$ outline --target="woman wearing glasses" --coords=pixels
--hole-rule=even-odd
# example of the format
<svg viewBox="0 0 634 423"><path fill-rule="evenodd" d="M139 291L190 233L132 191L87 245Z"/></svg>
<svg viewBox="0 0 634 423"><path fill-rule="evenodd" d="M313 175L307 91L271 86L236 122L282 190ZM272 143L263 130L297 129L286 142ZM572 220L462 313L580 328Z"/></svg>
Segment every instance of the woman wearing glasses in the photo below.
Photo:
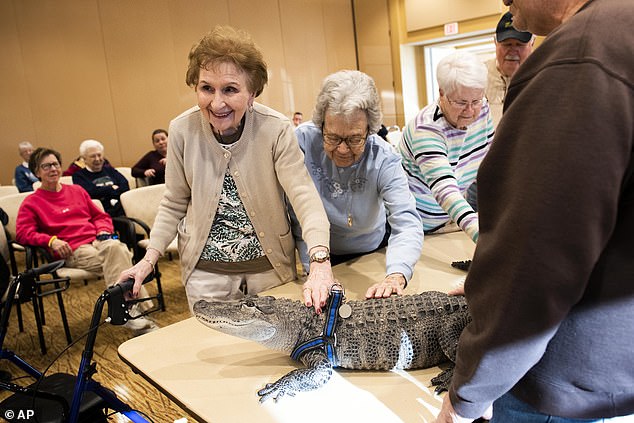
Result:
<svg viewBox="0 0 634 423"><path fill-rule="evenodd" d="M328 221L316 191L312 186L288 118L255 100L262 92L268 80L267 67L262 54L248 33L229 27L216 27L191 49L186 77L187 84L195 89L198 105L175 118L170 124L166 172L166 190L155 220L146 254L135 266L122 274L122 279L131 276L136 278L134 294L173 238L178 235L182 278L190 307L200 299L236 299L263 291L296 279L295 249L286 207L285 195L293 205L306 231L306 237L314 259L311 265L311 274L304 284L303 295L305 305L320 313L334 280L328 260Z"/></svg>
<svg viewBox="0 0 634 423"><path fill-rule="evenodd" d="M60 152L46 148L38 148L29 157L29 168L41 181L41 187L24 199L20 207L16 221L16 238L19 243L48 249L55 259L64 259L67 267L83 269L103 276L107 287L114 285L118 280L120 273L131 265L132 255L125 244L121 243L113 233L114 229L111 217L96 206L82 186L61 184L60 179L62 173ZM136 336L157 328L151 320L140 317L125 324ZM132 312L133 316L150 307L146 302L133 307ZM148 297L147 292L143 289L141 297Z"/></svg>
<svg viewBox="0 0 634 423"><path fill-rule="evenodd" d="M422 109L415 118L410 121L405 130L399 147L410 188L416 199L416 207L422 219L425 233L449 231L457 225L476 243L479 232L477 213L465 198L468 188L475 182L478 169L489 148L494 132L489 107L484 98L487 79L487 68L475 55L465 52L457 52L442 59L438 64L437 75L440 96L438 100Z"/></svg>
<svg viewBox="0 0 634 423"><path fill-rule="evenodd" d="M387 297L393 294L401 294L413 272L413 268L420 256L423 240L422 226L398 156L387 143L376 134L382 119L378 94L373 80L367 75L358 71L340 71L325 78L318 96L312 122L298 127L296 133L301 148L304 152L306 166L320 195L330 222L330 258L333 265L387 246L386 261L386 276L367 290L366 297ZM293 228L303 265L306 270L309 261L305 243L301 239L301 228L296 223Z"/></svg>

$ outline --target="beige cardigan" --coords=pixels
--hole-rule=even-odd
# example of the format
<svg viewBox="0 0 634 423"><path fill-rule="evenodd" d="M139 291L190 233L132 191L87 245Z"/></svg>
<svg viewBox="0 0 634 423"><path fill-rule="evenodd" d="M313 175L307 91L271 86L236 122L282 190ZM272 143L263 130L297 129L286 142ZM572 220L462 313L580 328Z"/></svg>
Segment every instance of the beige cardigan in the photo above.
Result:
<svg viewBox="0 0 634 423"><path fill-rule="evenodd" d="M242 201L264 251L281 281L287 282L296 278L294 241L290 228L284 194L286 194L298 217L309 249L317 245L329 246L329 223L318 193L305 167L302 154L288 118L265 106L255 103L252 111L247 111L245 125L241 138L228 151L218 144L209 125L196 105L170 122L166 175L166 190L151 232L149 247L156 249L162 254L177 233L183 283L187 282L202 252L217 209L225 171L228 165Z"/></svg>

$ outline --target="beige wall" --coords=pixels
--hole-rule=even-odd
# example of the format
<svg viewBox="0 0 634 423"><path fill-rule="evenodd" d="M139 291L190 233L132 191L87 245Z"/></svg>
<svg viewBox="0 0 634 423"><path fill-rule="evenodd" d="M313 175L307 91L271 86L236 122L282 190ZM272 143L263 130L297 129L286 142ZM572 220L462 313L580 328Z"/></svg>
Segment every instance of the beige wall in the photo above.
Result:
<svg viewBox="0 0 634 423"><path fill-rule="evenodd" d="M117 166L130 166L151 147L150 134L154 128L166 128L172 118L195 103L194 93L184 82L187 55L193 43L216 24L229 24L249 31L262 50L269 65L269 84L258 100L289 116L296 111L303 111L306 120L311 118L314 99L324 76L340 69L358 69L373 77L381 94L385 125L404 124L402 89L422 90L424 62L420 57L413 69L407 69L421 80L414 86L402 87L401 47L442 37L444 22L458 21L461 34L494 27L503 9L501 0L472 1L466 0L280 0L0 0L0 184L10 184L18 160L17 143L27 139L37 146L49 146L60 150L66 165L78 154L78 145L83 139L94 138L105 144L107 157Z"/></svg>
<svg viewBox="0 0 634 423"><path fill-rule="evenodd" d="M216 24L229 24L249 31L262 50L269 66L269 84L258 100L290 116L297 109L310 118L313 103L323 77L339 69L357 69L351 0L0 0L0 15L0 183L10 185L14 168L20 160L17 153L17 143L26 139L37 146L48 146L60 150L66 166L78 153L78 145L83 139L94 138L105 144L107 158L116 166L130 166L151 147L150 134L153 129L168 126L170 119L195 103L193 91L183 83L188 53L193 43Z"/></svg>
<svg viewBox="0 0 634 423"><path fill-rule="evenodd" d="M406 29L408 32L440 26L444 26L447 23L463 21L490 15L500 15L507 9L503 4L502 0L445 0L441 1L435 0L405 0L406 20Z"/></svg>
<svg viewBox="0 0 634 423"><path fill-rule="evenodd" d="M390 26L388 10L388 4L386 0L353 0L359 69L374 78L381 97L384 118L383 122L387 126L396 124L396 101L394 87L394 78L392 62L390 39Z"/></svg>

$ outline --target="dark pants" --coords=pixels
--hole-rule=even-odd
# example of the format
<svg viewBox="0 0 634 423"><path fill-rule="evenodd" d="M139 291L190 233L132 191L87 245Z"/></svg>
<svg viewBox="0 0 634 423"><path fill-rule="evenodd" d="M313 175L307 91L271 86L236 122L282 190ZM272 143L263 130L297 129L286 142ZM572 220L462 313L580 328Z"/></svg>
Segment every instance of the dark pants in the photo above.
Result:
<svg viewBox="0 0 634 423"><path fill-rule="evenodd" d="M389 225L386 221L386 230L385 235L379 246L374 249L370 251L357 253L347 254L343 254L339 255L331 253L330 257L331 265L333 266L353 259L364 255L372 253L378 250L387 246L391 230Z"/></svg>
<svg viewBox="0 0 634 423"><path fill-rule="evenodd" d="M612 418L598 419L574 419L542 414L529 405L518 399L508 392L493 403L493 417L489 423L507 423L511 422L516 423L581 423L620 422L624 423L634 421L634 416L625 416Z"/></svg>

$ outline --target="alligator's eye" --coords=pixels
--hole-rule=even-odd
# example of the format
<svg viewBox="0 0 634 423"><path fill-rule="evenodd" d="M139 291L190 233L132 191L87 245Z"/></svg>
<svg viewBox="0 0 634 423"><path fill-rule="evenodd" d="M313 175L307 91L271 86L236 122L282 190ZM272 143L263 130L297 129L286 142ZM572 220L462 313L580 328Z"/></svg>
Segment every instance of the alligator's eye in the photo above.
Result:
<svg viewBox="0 0 634 423"><path fill-rule="evenodd" d="M256 307L256 305L254 301L250 300L247 300L242 303L242 310L245 311L255 311Z"/></svg>

